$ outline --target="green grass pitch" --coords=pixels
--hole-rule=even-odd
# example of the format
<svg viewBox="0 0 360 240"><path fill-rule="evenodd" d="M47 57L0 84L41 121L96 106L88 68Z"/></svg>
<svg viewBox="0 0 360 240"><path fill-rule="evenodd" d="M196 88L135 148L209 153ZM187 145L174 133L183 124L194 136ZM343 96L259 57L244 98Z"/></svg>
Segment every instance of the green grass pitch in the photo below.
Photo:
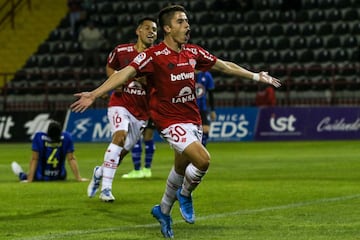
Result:
<svg viewBox="0 0 360 240"><path fill-rule="evenodd" d="M196 218L196 224L190 225L182 220L176 202L172 214L174 223L173 227L176 239L277 240L345 240L360 239L360 141L320 141L294 142L265 142L209 143L208 148L212 156L209 172L193 195ZM162 239L159 225L150 213L152 206L159 203L165 186L166 178L173 161L173 153L166 143L158 143L153 164L153 179L129 180L121 179L121 175L132 169L130 156L126 157L117 172L113 187L113 193L116 198L115 203L103 203L97 198L89 199L86 194L87 182L80 183L75 181L71 171L68 171L68 182L58 182L19 183L10 168L11 161L16 160L27 170L30 157L30 144L6 144L2 143L0 155L0 239L20 239L24 240L43 239L103 240L118 239ZM94 166L102 163L103 156L107 143L78 143L75 148L82 176L90 178Z"/></svg>

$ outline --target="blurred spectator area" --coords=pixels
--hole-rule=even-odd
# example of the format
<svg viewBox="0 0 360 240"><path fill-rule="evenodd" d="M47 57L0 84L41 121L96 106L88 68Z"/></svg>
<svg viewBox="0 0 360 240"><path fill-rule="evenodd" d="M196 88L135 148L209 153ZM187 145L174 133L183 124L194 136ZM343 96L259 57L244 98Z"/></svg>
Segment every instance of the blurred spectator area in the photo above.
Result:
<svg viewBox="0 0 360 240"><path fill-rule="evenodd" d="M276 90L277 102L279 106L310 105L355 105L360 103L360 73L359 54L360 32L360 0L299 0L295 1L279 0L209 0L205 1L197 0L191 1L174 1L183 5L187 8L191 29L191 42L198 44L222 59L232 61L253 71L264 70L283 81L283 86ZM37 52L29 58L25 65L15 73L0 73L0 81L4 82L0 109L28 109L33 101L36 108L65 109L75 99L71 96L74 92L93 89L106 79L105 67L83 66L83 58L79 44L72 36L68 15L59 24L49 35L48 39L39 45ZM132 1L104 0L92 1L86 1L87 17L95 22L107 40L100 52L100 57L105 66L107 55L117 44L131 42L136 40L135 30L136 22L141 16L150 15L156 17L158 10L167 5L170 1ZM216 84L216 106L252 106L258 86L256 82L213 73ZM105 107L106 103L98 100L96 107Z"/></svg>

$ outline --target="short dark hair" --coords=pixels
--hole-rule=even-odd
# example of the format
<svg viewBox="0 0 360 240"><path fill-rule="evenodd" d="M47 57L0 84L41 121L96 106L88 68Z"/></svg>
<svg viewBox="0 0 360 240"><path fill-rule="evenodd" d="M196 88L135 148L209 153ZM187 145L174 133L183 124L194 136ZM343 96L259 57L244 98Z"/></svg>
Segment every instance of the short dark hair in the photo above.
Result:
<svg viewBox="0 0 360 240"><path fill-rule="evenodd" d="M137 21L137 25L139 26L145 22L143 21L151 21L157 23L157 20L155 18L148 16L144 16L146 17L143 17Z"/></svg>
<svg viewBox="0 0 360 240"><path fill-rule="evenodd" d="M49 138L50 138L52 142L60 142L61 140L62 128L60 123L56 121L53 121L49 123L47 134Z"/></svg>
<svg viewBox="0 0 360 240"><path fill-rule="evenodd" d="M164 7L159 13L158 18L160 29L163 30L163 27L166 25L170 25L170 21L174 14L174 13L179 11L182 12L186 13L186 11L184 7L180 5L171 5Z"/></svg>

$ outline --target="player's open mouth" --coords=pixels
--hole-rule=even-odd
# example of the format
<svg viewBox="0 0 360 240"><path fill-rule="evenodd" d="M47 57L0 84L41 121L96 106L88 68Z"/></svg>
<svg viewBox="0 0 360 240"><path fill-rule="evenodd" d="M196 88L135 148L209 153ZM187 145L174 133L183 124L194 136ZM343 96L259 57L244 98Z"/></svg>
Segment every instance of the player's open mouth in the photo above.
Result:
<svg viewBox="0 0 360 240"><path fill-rule="evenodd" d="M190 34L191 30L189 29L185 34L186 40L189 40L190 38Z"/></svg>

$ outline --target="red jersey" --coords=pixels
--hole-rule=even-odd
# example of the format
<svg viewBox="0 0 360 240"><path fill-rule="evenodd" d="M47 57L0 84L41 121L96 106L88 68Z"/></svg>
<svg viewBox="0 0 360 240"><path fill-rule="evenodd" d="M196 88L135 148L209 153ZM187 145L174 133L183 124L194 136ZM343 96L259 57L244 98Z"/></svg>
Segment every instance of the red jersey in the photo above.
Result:
<svg viewBox="0 0 360 240"><path fill-rule="evenodd" d="M206 51L197 45L187 44L183 45L182 49L179 53L174 51L169 48L163 42L146 50L138 55L130 65L135 68L138 74L146 75L147 83L150 90L150 115L158 129L162 130L170 125L178 123L193 123L199 125L201 124L201 119L196 101L195 76L195 69L202 71L208 71L215 63L217 58Z"/></svg>
<svg viewBox="0 0 360 240"><path fill-rule="evenodd" d="M108 106L120 106L124 107L138 119L141 120L148 120L149 116L148 99L146 95L146 86L139 82L133 79L129 79L123 87L122 92L118 92L114 91L111 95L110 100ZM135 44L133 43L129 44L123 44L116 46L110 54L109 54L107 62L110 67L116 70L119 70L129 65L129 63L140 53L134 48Z"/></svg>

